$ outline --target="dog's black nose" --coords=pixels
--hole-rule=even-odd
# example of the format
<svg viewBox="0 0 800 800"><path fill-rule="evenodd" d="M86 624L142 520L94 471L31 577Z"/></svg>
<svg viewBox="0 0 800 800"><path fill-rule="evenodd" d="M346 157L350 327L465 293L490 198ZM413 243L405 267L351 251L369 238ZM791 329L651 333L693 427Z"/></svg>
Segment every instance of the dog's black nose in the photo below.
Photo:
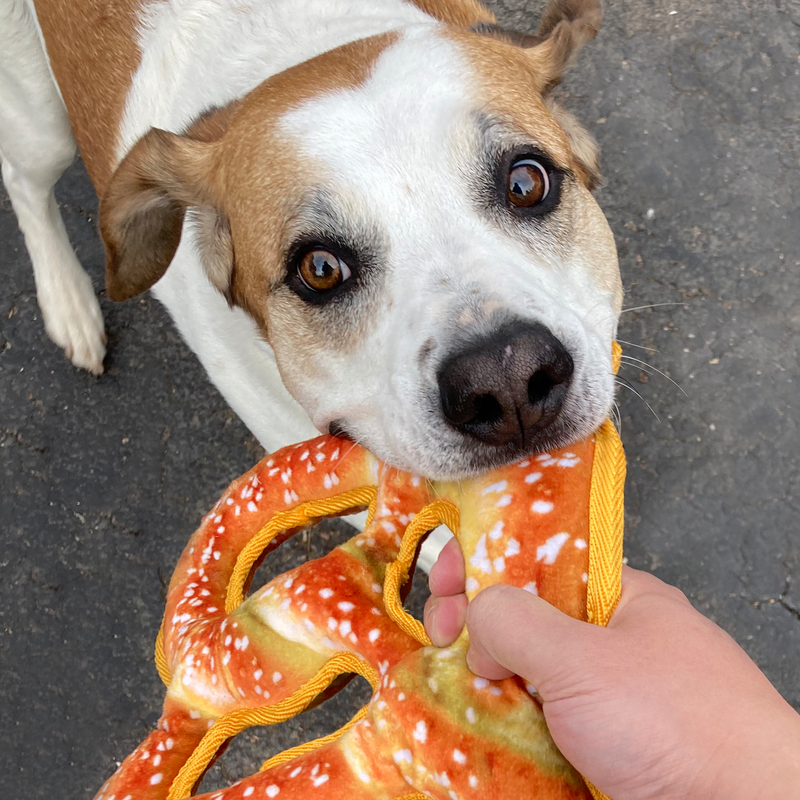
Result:
<svg viewBox="0 0 800 800"><path fill-rule="evenodd" d="M543 430L557 417L566 396L574 369L573 360L559 340L543 324L515 322L478 341L445 362L438 376L443 413L447 420L460 431L487 444L503 445L517 439L520 447L524 447L534 433Z"/></svg>

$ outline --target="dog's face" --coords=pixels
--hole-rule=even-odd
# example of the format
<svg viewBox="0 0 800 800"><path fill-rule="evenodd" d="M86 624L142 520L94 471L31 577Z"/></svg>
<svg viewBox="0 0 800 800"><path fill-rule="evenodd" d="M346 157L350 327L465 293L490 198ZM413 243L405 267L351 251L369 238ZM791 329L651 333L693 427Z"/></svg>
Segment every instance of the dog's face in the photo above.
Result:
<svg viewBox="0 0 800 800"><path fill-rule="evenodd" d="M267 81L232 113L224 136L211 143L161 138L144 160L161 163L170 151L172 199L207 207L198 213L200 251L213 282L258 321L276 354L283 380L320 430L343 431L392 464L436 478L455 477L580 438L601 424L612 403L611 345L622 298L613 236L589 189L595 178L595 153L590 139L542 95L553 78L547 42L527 50L497 39L442 27L426 27L341 48ZM113 189L104 235L117 217L131 219Z"/></svg>

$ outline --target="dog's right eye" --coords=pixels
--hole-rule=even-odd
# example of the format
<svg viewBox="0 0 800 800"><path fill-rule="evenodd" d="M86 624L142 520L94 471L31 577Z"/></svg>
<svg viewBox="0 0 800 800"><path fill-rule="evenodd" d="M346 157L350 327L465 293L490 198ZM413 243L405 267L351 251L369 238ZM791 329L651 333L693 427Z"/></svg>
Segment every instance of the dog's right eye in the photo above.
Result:
<svg viewBox="0 0 800 800"><path fill-rule="evenodd" d="M351 271L347 264L334 254L324 249L313 249L305 254L298 265L298 275L303 284L313 292L325 292L331 290L351 277Z"/></svg>

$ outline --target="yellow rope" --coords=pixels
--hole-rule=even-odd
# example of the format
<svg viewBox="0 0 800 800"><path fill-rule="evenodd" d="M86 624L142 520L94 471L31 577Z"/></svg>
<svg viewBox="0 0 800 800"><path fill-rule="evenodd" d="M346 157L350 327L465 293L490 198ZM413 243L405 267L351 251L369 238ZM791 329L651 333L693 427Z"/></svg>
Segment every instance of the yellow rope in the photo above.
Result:
<svg viewBox="0 0 800 800"><path fill-rule="evenodd" d="M618 432L611 421L607 420L597 433L590 494L589 577L587 591L587 617L591 623L603 626L607 625L621 597L621 578L624 517L624 489L626 466L624 453ZM611 800L606 795L584 779L588 789L594 800ZM613 361L615 372L619 367L621 350L615 341L614 346Z"/></svg>
<svg viewBox="0 0 800 800"><path fill-rule="evenodd" d="M621 366L622 348L615 340L612 344L612 369L615 375L617 374Z"/></svg>
<svg viewBox="0 0 800 800"><path fill-rule="evenodd" d="M171 682L171 672L166 657L164 649L164 626L165 622L163 618L157 637L155 647L155 663L159 676L166 687L168 688Z"/></svg>
<svg viewBox="0 0 800 800"><path fill-rule="evenodd" d="M597 432L590 493L589 574L587 593L587 614L589 622L603 626L607 625L621 596L622 545L624 516L623 497L626 470L624 454L619 436L612 422L608 419Z"/></svg>
<svg viewBox="0 0 800 800"><path fill-rule="evenodd" d="M279 766L300 756L316 750L337 740L367 716L369 705L367 704L360 709L347 724L331 734L294 747L277 754L266 761L261 765L260 772Z"/></svg>
<svg viewBox="0 0 800 800"><path fill-rule="evenodd" d="M230 614L244 601L244 587L254 564L277 535L286 530L312 523L322 518L332 516L360 506L373 506L377 493L376 487L363 487L326 499L309 501L291 510L276 514L248 543L239 555L229 583L225 605L226 614ZM371 507L370 518L375 513Z"/></svg>
<svg viewBox="0 0 800 800"><path fill-rule="evenodd" d="M424 646L431 646L432 643L421 623L404 610L399 593L408 578L411 565L415 557L418 545L423 536L441 524L445 524L454 534L458 534L460 522L459 509L449 501L437 500L424 507L414 518L407 528L402 540L400 551L396 560L387 568L384 586L384 601L387 614L404 632L413 637Z"/></svg>
<svg viewBox="0 0 800 800"><path fill-rule="evenodd" d="M303 710L340 675L352 673L360 674L368 680L374 691L378 688L379 676L372 667L351 653L339 653L327 662L315 676L289 697L277 704L253 709L240 709L230 712L217 720L205 735L174 780L169 791L168 800L181 800L190 796L193 788L204 773L221 746L227 741L249 727L274 724L288 720Z"/></svg>

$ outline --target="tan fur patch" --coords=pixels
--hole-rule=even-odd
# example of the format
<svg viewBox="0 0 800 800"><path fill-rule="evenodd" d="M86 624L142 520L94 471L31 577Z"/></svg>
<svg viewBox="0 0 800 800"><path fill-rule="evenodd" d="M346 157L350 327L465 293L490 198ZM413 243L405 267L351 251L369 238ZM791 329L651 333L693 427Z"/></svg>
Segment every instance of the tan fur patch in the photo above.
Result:
<svg viewBox="0 0 800 800"><path fill-rule="evenodd" d="M411 3L427 14L447 24L464 27L470 27L482 23L496 23L496 16L476 0L410 0Z"/></svg>
<svg viewBox="0 0 800 800"><path fill-rule="evenodd" d="M35 6L52 69L62 94L80 150L90 176L99 194L104 191L113 167L118 133L126 96L132 77L140 62L140 53L136 39L136 26L139 13L146 0L35 0Z"/></svg>
<svg viewBox="0 0 800 800"><path fill-rule="evenodd" d="M574 155L583 172L577 172L583 183L592 191L598 186L601 180L599 162L599 146L594 138L576 118L573 114L548 97L545 102L548 109L567 135Z"/></svg>
<svg viewBox="0 0 800 800"><path fill-rule="evenodd" d="M450 30L447 35L456 40L473 65L480 80L480 96L488 98L485 108L528 134L555 158L561 166L570 169L587 188L594 189L599 179L597 168L598 153L594 141L569 112L554 106L542 93L549 86L550 66L542 61L547 55L536 52L546 44L530 49L523 49L497 38L480 36L457 30Z"/></svg>
<svg viewBox="0 0 800 800"><path fill-rule="evenodd" d="M521 130L526 132L562 166L576 171L580 169L573 155L567 136L548 110L541 92L542 70L533 50L525 50L501 40L451 28L446 35L455 41L473 66L479 81L478 94L480 98L486 98L485 110L494 114Z"/></svg>

